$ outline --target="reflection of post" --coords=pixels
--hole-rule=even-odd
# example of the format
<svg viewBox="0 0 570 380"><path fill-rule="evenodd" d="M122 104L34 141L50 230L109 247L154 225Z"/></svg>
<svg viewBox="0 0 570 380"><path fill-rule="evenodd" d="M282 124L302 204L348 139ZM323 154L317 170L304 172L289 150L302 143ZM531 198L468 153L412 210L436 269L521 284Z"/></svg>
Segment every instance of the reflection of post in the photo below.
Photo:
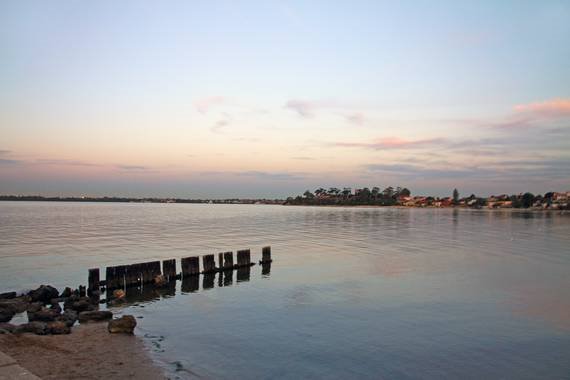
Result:
<svg viewBox="0 0 570 380"><path fill-rule="evenodd" d="M268 263L262 263L262 276L268 276L270 275L271 267L271 262L266 262Z"/></svg>
<svg viewBox="0 0 570 380"><path fill-rule="evenodd" d="M187 275L187 276L183 278L182 283L181 289L183 293L195 292L199 290L199 277L198 275L192 276Z"/></svg>
<svg viewBox="0 0 570 380"><path fill-rule="evenodd" d="M214 287L215 275L215 273L210 273L212 272L204 274L203 279L203 284L202 286L204 290L206 289L210 289Z"/></svg>
<svg viewBox="0 0 570 380"><path fill-rule="evenodd" d="M245 266L237 269L237 282L245 282L250 280L250 270L251 270L250 266Z"/></svg>
<svg viewBox="0 0 570 380"><path fill-rule="evenodd" d="M112 289L116 288L115 281L115 267L106 267L106 276L105 280L107 289L113 290Z"/></svg>
<svg viewBox="0 0 570 380"><path fill-rule="evenodd" d="M223 282L224 286L228 286L232 285L233 281L233 269L229 269L231 270L225 270L223 273ZM220 277L222 274L221 272Z"/></svg>

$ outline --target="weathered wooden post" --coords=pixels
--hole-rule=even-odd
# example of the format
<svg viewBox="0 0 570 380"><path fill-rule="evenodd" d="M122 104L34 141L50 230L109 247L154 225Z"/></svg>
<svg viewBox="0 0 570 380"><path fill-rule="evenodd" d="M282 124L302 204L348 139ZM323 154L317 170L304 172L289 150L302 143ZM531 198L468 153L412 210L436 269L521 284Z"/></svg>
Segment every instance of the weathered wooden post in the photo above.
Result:
<svg viewBox="0 0 570 380"><path fill-rule="evenodd" d="M249 266L251 265L250 258L250 252L249 248L244 250L238 250L237 253L237 263L236 267L242 267Z"/></svg>
<svg viewBox="0 0 570 380"><path fill-rule="evenodd" d="M142 283L145 284L151 283L153 280L152 271L151 266L149 262L141 263L142 267Z"/></svg>
<svg viewBox="0 0 570 380"><path fill-rule="evenodd" d="M223 269L226 270L230 270L234 268L233 257L233 252L225 252L224 254Z"/></svg>
<svg viewBox="0 0 570 380"><path fill-rule="evenodd" d="M171 259L167 260L163 260L162 264L163 270L163 274L167 281L174 281L176 278L176 260L174 259Z"/></svg>
<svg viewBox="0 0 570 380"><path fill-rule="evenodd" d="M183 279L190 276L195 276L199 274L200 272L199 262L199 258L198 256L195 256L191 257L181 258L181 265L182 275Z"/></svg>
<svg viewBox="0 0 570 380"><path fill-rule="evenodd" d="M127 266L126 270L125 281L127 287L131 287L140 286L140 264L134 264Z"/></svg>
<svg viewBox="0 0 570 380"><path fill-rule="evenodd" d="M216 271L217 269L215 265L215 255L213 254L208 254L210 255L205 255L202 257L203 265L203 272L204 274L208 273L212 273Z"/></svg>
<svg viewBox="0 0 570 380"><path fill-rule="evenodd" d="M106 280L105 278L106 283L106 287L111 290L116 288L115 275L115 267L106 267Z"/></svg>
<svg viewBox="0 0 570 380"><path fill-rule="evenodd" d="M218 270L221 271L223 270L224 264L224 254L225 253L222 252L218 253Z"/></svg>
<svg viewBox="0 0 570 380"><path fill-rule="evenodd" d="M78 290L78 292L80 297L85 297L86 295L86 287L82 285L79 285Z"/></svg>
<svg viewBox="0 0 570 380"><path fill-rule="evenodd" d="M121 288L122 290L125 286L125 279L126 267L128 266L122 265L115 267L115 272L116 288Z"/></svg>
<svg viewBox="0 0 570 380"><path fill-rule="evenodd" d="M100 272L99 268L88 269L88 289L89 293L96 290L97 292L100 288Z"/></svg>
<svg viewBox="0 0 570 380"><path fill-rule="evenodd" d="M269 246L267 246L262 248L262 260L258 263L262 264L266 263L270 263L272 262L271 255L271 247Z"/></svg>

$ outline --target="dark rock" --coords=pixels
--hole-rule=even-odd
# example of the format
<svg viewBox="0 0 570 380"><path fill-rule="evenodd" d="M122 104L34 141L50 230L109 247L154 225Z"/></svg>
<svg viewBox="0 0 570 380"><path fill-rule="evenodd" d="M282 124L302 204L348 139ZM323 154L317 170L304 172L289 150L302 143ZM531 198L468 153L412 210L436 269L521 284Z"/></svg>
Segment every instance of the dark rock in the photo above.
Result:
<svg viewBox="0 0 570 380"><path fill-rule="evenodd" d="M168 283L166 279L163 275L157 275L153 278L153 282L156 287L162 287L166 285Z"/></svg>
<svg viewBox="0 0 570 380"><path fill-rule="evenodd" d="M64 309L66 310L70 309L74 310L78 312L87 311L93 311L97 309L97 305L92 303L92 300L88 297L81 297L74 295L67 299L64 303Z"/></svg>
<svg viewBox="0 0 570 380"><path fill-rule="evenodd" d="M9 312L15 313L19 313L27 310L28 306L28 297L18 297L11 299L0 299L0 313Z"/></svg>
<svg viewBox="0 0 570 380"><path fill-rule="evenodd" d="M58 298L59 294L57 289L49 285L41 285L38 289L30 291L28 294L31 298L33 302L42 302L45 304L49 303L53 298Z"/></svg>
<svg viewBox="0 0 570 380"><path fill-rule="evenodd" d="M4 293L0 293L0 299L11 299L16 298L17 293L15 292L6 292Z"/></svg>
<svg viewBox="0 0 570 380"><path fill-rule="evenodd" d="M8 322L12 319L15 314L14 312L10 311L0 311L0 323L4 323Z"/></svg>
<svg viewBox="0 0 570 380"><path fill-rule="evenodd" d="M73 291L72 290L70 287L66 287L62 292L60 296L62 298L67 298L71 296Z"/></svg>
<svg viewBox="0 0 570 380"><path fill-rule="evenodd" d="M135 328L137 324L136 319L131 315L125 315L120 318L109 321L108 326L108 331L111 333L116 333L133 334Z"/></svg>
<svg viewBox="0 0 570 380"><path fill-rule="evenodd" d="M47 327L47 323L43 322L35 321L33 322L32 322L16 326L17 327L13 330L15 334L26 333L33 333L39 335L44 335L48 334L49 331Z"/></svg>
<svg viewBox="0 0 570 380"><path fill-rule="evenodd" d="M85 311L79 313L78 318L80 323L83 323L91 321L102 321L106 320L111 319L113 315L111 311Z"/></svg>
<svg viewBox="0 0 570 380"><path fill-rule="evenodd" d="M12 324L8 323L0 323L0 334L12 333L15 329L16 326Z"/></svg>
<svg viewBox="0 0 570 380"><path fill-rule="evenodd" d="M74 325L78 318L78 313L73 310L69 309L65 311L64 312L64 313L60 315L56 318L56 321L60 321L65 323L68 327L72 327Z"/></svg>
<svg viewBox="0 0 570 380"><path fill-rule="evenodd" d="M71 333L71 328L65 322L59 321L54 321L56 322L51 322L47 324L47 329L50 334L56 335L67 334Z"/></svg>
<svg viewBox="0 0 570 380"><path fill-rule="evenodd" d="M43 306L43 304L39 302L36 302L28 304L26 311L31 312L37 312L41 310Z"/></svg>
<svg viewBox="0 0 570 380"><path fill-rule="evenodd" d="M46 322L50 322L55 321L56 318L60 315L59 311L53 309L47 308L45 308L45 307L38 311L28 311L27 313L29 322L38 321Z"/></svg>

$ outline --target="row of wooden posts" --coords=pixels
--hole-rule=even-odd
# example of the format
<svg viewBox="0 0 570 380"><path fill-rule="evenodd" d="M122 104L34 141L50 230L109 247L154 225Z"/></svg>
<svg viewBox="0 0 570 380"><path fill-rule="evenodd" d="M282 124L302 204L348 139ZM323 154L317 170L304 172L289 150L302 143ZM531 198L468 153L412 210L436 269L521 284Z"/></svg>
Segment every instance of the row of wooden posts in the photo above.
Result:
<svg viewBox="0 0 570 380"><path fill-rule="evenodd" d="M108 289L114 289L138 286L154 282L157 275L162 275L166 281L170 281L200 274L206 274L246 267L254 265L251 261L251 254L250 249L237 250L237 263L234 265L233 252L223 252L218 254L218 266L216 268L215 255L211 254L202 256L202 271L200 271L199 256L186 257L181 259L181 273L177 273L176 263L176 259L168 259L162 261L162 271L160 261L154 261L135 264L106 267L105 276L105 280L100 280L100 273L99 268L88 269L88 291L99 290L103 284ZM267 246L262 248L262 260L258 263L263 264L271 263L271 247Z"/></svg>

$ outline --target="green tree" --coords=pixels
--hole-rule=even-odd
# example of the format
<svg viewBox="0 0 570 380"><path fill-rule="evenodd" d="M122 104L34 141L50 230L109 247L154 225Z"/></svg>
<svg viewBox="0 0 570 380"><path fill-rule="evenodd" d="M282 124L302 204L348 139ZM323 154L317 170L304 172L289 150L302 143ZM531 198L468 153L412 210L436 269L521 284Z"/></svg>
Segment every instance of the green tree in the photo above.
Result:
<svg viewBox="0 0 570 380"><path fill-rule="evenodd" d="M453 204L456 205L459 203L459 193L457 189L455 188L453 191Z"/></svg>
<svg viewBox="0 0 570 380"><path fill-rule="evenodd" d="M531 193L527 192L523 194L521 201L521 205L523 208L527 208L531 207L534 201L535 196Z"/></svg>
<svg viewBox="0 0 570 380"><path fill-rule="evenodd" d="M306 190L303 195L306 199L312 199L314 198L314 194L308 190Z"/></svg>
<svg viewBox="0 0 570 380"><path fill-rule="evenodd" d="M411 193L409 189L405 188L403 188L402 190L401 188L400 195L406 197L412 196L411 195Z"/></svg>

